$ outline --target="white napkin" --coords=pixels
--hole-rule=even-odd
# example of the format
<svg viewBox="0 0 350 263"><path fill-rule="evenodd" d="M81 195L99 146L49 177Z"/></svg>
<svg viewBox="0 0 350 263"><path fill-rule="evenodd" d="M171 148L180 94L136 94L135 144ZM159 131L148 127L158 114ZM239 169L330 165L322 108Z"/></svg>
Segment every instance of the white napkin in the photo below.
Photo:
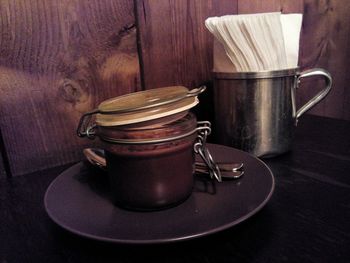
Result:
<svg viewBox="0 0 350 263"><path fill-rule="evenodd" d="M249 14L247 15L230 15L219 17L211 17L206 20L205 24L208 29L222 45L220 45L214 42L214 71L220 71L220 68L230 72L237 71L254 71L275 70L296 67L298 62L299 38L302 18L302 14L294 14L284 15L277 12L275 13ZM225 52L230 61L223 57L220 49L224 49Z"/></svg>
<svg viewBox="0 0 350 263"><path fill-rule="evenodd" d="M290 68L294 68L298 66L299 46L300 35L302 23L302 14L284 14L282 15L281 16L281 20L283 32L287 61L288 67Z"/></svg>

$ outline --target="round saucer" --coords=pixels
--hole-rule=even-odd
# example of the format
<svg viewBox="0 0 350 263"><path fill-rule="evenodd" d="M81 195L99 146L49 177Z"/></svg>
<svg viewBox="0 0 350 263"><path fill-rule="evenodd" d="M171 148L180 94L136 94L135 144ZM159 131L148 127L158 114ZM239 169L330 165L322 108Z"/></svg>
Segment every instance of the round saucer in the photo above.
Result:
<svg viewBox="0 0 350 263"><path fill-rule="evenodd" d="M107 177L105 173L98 171L88 164L82 162L75 165L62 173L51 183L46 192L44 200L45 208L50 218L61 227L80 236L102 241L129 244L148 244L172 242L196 238L214 233L231 227L247 219L259 211L269 201L274 189L274 178L269 168L260 160L245 152L224 146L207 144L209 149L216 160L222 162L244 162L245 175L238 180L226 181L220 183L197 176L192 195L186 201L175 207L155 212L139 212L124 210L114 205L111 201Z"/></svg>

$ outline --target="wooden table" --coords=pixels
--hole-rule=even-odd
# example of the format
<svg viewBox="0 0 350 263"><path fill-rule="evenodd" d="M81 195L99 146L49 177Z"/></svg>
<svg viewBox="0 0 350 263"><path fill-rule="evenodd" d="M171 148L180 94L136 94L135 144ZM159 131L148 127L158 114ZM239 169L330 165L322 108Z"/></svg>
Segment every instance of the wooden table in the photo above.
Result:
<svg viewBox="0 0 350 263"><path fill-rule="evenodd" d="M265 161L273 172L276 180L275 192L266 206L258 213L243 223L222 232L198 239L177 243L158 245L114 245L85 239L66 232L54 224L49 218L44 210L43 201L44 194L51 181L67 167L62 167L8 179L0 179L0 263L21 262L191 262L350 262L350 122L307 115L300 120L292 152Z"/></svg>

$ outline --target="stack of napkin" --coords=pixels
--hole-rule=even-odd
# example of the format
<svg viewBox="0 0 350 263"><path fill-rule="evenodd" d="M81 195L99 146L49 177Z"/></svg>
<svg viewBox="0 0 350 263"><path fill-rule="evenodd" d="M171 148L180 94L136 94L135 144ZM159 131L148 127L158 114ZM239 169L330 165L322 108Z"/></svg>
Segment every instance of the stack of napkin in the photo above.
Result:
<svg viewBox="0 0 350 263"><path fill-rule="evenodd" d="M216 38L220 45L214 44L214 72L215 70L215 65L222 64L226 64L225 68L229 67L231 72L243 72L277 70L298 67L299 40L302 21L302 14L281 14L279 11L274 13L251 14L245 15L230 15L219 17L213 17L206 19L205 24L208 29ZM218 49L223 49L230 62L224 61Z"/></svg>

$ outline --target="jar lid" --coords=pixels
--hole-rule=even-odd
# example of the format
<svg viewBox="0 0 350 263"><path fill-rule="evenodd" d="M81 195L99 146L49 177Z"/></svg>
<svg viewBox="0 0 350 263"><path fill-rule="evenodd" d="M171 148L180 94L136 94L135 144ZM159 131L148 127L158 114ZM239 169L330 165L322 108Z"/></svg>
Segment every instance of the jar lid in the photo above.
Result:
<svg viewBox="0 0 350 263"><path fill-rule="evenodd" d="M152 120L169 116L178 116L178 113L185 112L199 103L197 96L205 90L205 87L202 87L190 90L182 86L172 86L131 93L104 101L98 106L96 118L96 124L100 126L115 126L131 124Z"/></svg>
<svg viewBox="0 0 350 263"><path fill-rule="evenodd" d="M129 112L117 114L100 114L100 113L96 115L96 124L100 126L117 126L138 123L170 116L174 116L175 119L178 118L178 113L187 111L191 108L197 105L199 103L198 98L195 97L191 98L187 98L172 104L151 108L141 111Z"/></svg>
<svg viewBox="0 0 350 263"><path fill-rule="evenodd" d="M199 103L197 96L205 91L206 87L204 86L190 90L182 86L172 86L170 87L166 87L136 92L110 99L102 102L98 107L98 108L84 114L80 118L77 130L77 136L82 137L89 136L89 131L95 126L117 126L135 124L146 122L153 122L146 125L156 125L158 120L161 122L168 121L173 121L187 114L188 110ZM95 124L91 126L89 126L93 115L96 115Z"/></svg>

